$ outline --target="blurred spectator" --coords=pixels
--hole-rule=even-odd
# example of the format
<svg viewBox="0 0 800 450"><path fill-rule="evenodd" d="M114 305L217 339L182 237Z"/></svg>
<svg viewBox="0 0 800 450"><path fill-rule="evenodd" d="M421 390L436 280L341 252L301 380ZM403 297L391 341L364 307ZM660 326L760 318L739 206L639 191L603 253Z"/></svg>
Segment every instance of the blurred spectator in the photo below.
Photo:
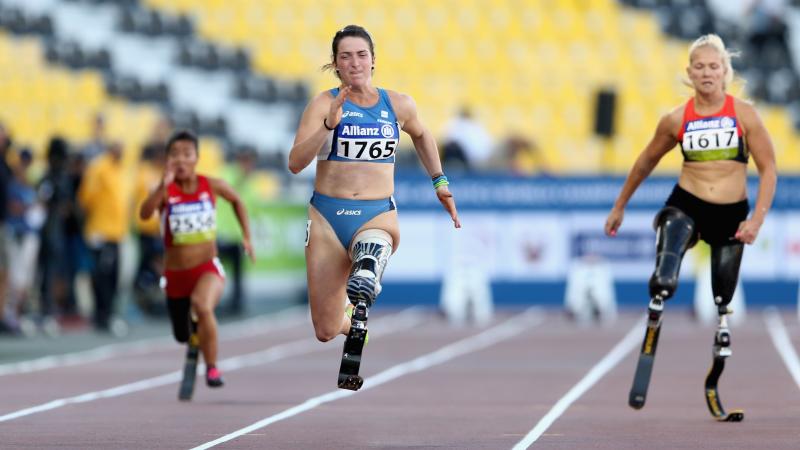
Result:
<svg viewBox="0 0 800 450"><path fill-rule="evenodd" d="M97 113L93 118L92 127L92 136L88 142L83 147L82 154L86 161L90 162L95 158L104 152L108 144L108 141L106 137L105 118L101 113Z"/></svg>
<svg viewBox="0 0 800 450"><path fill-rule="evenodd" d="M90 163L81 183L78 194L78 200L85 212L84 237L93 257L92 282L95 304L93 322L96 330L103 332L123 332L111 329L111 322L118 285L120 256L120 244L127 234L130 215L129 188L126 182L122 162L122 147L120 143L112 142L105 152Z"/></svg>
<svg viewBox="0 0 800 450"><path fill-rule="evenodd" d="M276 197L279 189L279 182L277 178L273 177L262 171L257 171L258 155L255 149L247 147L237 153L235 164L226 166L221 175L222 179L229 183L240 196L252 218L257 217L260 205L267 201ZM241 231L232 208L229 204L217 205L218 240L217 244L220 259L232 268L229 272L232 276L232 294L228 303L229 313L238 314L244 311L245 297L243 286L243 264L244 260Z"/></svg>
<svg viewBox="0 0 800 450"><path fill-rule="evenodd" d="M528 176L538 174L547 174L547 169L546 162L543 155L538 146L535 142L521 135L510 135L503 143L492 164L493 168L510 172L511 175L520 176Z"/></svg>
<svg viewBox="0 0 800 450"><path fill-rule="evenodd" d="M138 304L145 313L153 315L160 314L165 311L163 300L163 293L159 285L159 281L163 270L163 244L160 232L160 224L159 211L149 218L143 221L138 214L134 214L134 226L138 235L139 251L139 263L134 281L134 294ZM139 211L141 205L151 192L160 182L163 176L165 157L163 143L159 144L150 143L143 149L134 184L134 197L135 211Z"/></svg>
<svg viewBox="0 0 800 450"><path fill-rule="evenodd" d="M751 0L745 9L745 15L748 19L748 40L752 48L752 54L758 65L773 67L768 61L778 61L784 64L790 64L790 52L788 46L788 28L786 22L788 11L788 0Z"/></svg>
<svg viewBox="0 0 800 450"><path fill-rule="evenodd" d="M4 313L4 318L7 328L15 331L19 331L19 316L22 306L26 304L33 284L40 241L39 232L46 216L44 210L38 201L36 191L29 178L29 171L32 161L32 153L27 149L23 149L19 154L18 162L14 169L14 175L9 185L8 196L8 210L7 225L10 237L7 243L9 260L14 261L14 265L9 265L8 274L8 295Z"/></svg>
<svg viewBox="0 0 800 450"><path fill-rule="evenodd" d="M68 317L76 317L80 313L84 313L91 308L88 304L84 308L80 308L78 303L89 303L88 299L82 302L78 301L76 293L76 284L84 282L89 283L82 277L88 277L92 266L91 257L83 236L84 214L76 198L87 164L86 156L81 153L72 153L68 159L67 174L70 184L70 191L69 208L65 220L65 231L67 259L67 281L64 306L62 304L62 312Z"/></svg>
<svg viewBox="0 0 800 450"><path fill-rule="evenodd" d="M11 139L1 122L0 125L0 319L3 318L5 299L7 272L7 252L6 245L8 238L8 233L6 229L7 203L8 186L12 176L12 172L7 161L7 154L11 144ZM0 333L7 331L3 320L0 320Z"/></svg>
<svg viewBox="0 0 800 450"><path fill-rule="evenodd" d="M457 116L446 125L443 149L443 164L448 167L452 167L451 164L457 165L462 164L466 170L473 170L483 168L488 162L492 154L492 144L491 137L482 125L474 119L471 110L467 107L462 107Z"/></svg>
<svg viewBox="0 0 800 450"><path fill-rule="evenodd" d="M57 136L50 139L47 153L48 167L37 189L39 200L45 206L45 220L41 230L39 258L39 267L41 275L39 313L42 326L48 334L55 334L59 329L53 317L57 306L64 306L68 284L68 261L65 227L66 220L72 209L72 187L67 170L67 163L69 151L67 142L62 138Z"/></svg>

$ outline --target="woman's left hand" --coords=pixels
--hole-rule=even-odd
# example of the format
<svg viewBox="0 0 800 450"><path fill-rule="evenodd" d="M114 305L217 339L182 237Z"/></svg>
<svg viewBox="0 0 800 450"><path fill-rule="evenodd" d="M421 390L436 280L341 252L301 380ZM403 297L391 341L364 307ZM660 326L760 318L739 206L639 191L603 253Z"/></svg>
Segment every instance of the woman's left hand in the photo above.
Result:
<svg viewBox="0 0 800 450"><path fill-rule="evenodd" d="M249 240L250 239L243 239L242 244L244 250L246 254L249 258L252 263L255 263L255 254L252 245Z"/></svg>
<svg viewBox="0 0 800 450"><path fill-rule="evenodd" d="M450 215L454 223L455 228L462 228L459 220L454 198L452 194L449 190L446 185L436 188L436 194L439 200L442 204L445 209Z"/></svg>
<svg viewBox="0 0 800 450"><path fill-rule="evenodd" d="M753 219L749 219L741 222L735 235L735 238L742 242L746 244L752 244L755 240L761 227L761 223Z"/></svg>

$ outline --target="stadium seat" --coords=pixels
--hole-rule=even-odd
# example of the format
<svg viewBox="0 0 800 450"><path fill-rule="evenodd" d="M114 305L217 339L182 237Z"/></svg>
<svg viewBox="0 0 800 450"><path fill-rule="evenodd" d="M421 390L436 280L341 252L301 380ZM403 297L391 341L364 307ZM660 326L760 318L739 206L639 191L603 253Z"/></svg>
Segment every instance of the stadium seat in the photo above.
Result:
<svg viewBox="0 0 800 450"><path fill-rule="evenodd" d="M549 160L562 161L561 142L576 147L594 148L596 139L593 135L594 93L609 86L618 90L616 133L609 145L614 148L611 166L597 165L593 170L625 173L649 139L659 117L688 97L690 91L679 83L686 61L688 43L663 35L653 11L629 8L614 0L505 1L492 3L491 9L478 0L430 2L389 0L378 3L362 0L333 5L304 0L287 3L279 0L240 0L232 3L221 0L145 0L146 5L172 12L189 13L204 37L221 42L246 45L252 53L255 70L279 79L305 78L316 92L336 85L335 79L318 68L330 59L329 40L336 30L349 23L363 24L373 35L376 43L376 83L412 95L431 130L440 131L461 105L470 106L498 140L516 130L539 143ZM776 141L788 147L798 139L784 110L778 111L782 119L771 119L768 123ZM679 168L679 160L666 162L670 171ZM797 163L788 158L780 161L781 166Z"/></svg>

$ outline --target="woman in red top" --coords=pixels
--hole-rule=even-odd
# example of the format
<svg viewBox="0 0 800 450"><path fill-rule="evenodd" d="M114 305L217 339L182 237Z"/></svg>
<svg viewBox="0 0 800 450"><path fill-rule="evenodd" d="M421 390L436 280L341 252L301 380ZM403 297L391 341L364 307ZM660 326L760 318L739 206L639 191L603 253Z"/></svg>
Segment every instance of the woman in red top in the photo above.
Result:
<svg viewBox="0 0 800 450"><path fill-rule="evenodd" d="M187 342L191 333L192 316L196 317L201 350L207 367L206 380L209 387L221 387L223 383L220 373L216 367L217 351L217 326L214 310L220 299L224 285L224 272L217 258L215 205L217 195L232 203L243 233L243 246L247 255L254 261L254 255L250 241L249 223L244 205L235 191L224 181L199 175L195 171L198 158L198 142L196 136L188 131L178 131L170 138L166 146L167 159L165 172L162 181L143 203L140 209L140 218L147 219L158 209L161 217L165 249L165 272L167 303L176 341L183 343Z"/></svg>
<svg viewBox="0 0 800 450"><path fill-rule="evenodd" d="M656 216L656 267L649 284L650 298L648 327L629 401L632 407L641 408L644 403L657 342L664 302L676 292L681 261L686 250L702 239L711 246L712 291L719 314L719 324L713 348L714 364L706 381L706 398L711 413L720 420L741 420L742 414L736 412L727 417L719 402L716 386L725 358L731 354L726 316L732 312L728 307L736 287L744 244L752 244L756 238L774 197L777 176L773 146L768 133L753 105L727 94L726 90L734 77L730 54L719 36L711 34L698 38L689 48L688 83L694 90L694 96L662 117L651 140L635 162L605 223L605 234L614 236L622 223L625 206L643 180L648 176L666 153L679 144L683 153L684 161L678 182L663 208ZM759 174L759 187L754 210L751 216L747 196L747 164L751 155Z"/></svg>

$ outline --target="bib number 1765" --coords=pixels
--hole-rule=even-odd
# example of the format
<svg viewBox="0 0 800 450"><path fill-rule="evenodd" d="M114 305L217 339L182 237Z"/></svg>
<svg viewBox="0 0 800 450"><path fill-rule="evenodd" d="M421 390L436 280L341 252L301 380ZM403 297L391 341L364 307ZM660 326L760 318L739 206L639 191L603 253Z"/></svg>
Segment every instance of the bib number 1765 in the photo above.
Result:
<svg viewBox="0 0 800 450"><path fill-rule="evenodd" d="M395 152L397 140L348 140L340 139L337 151L338 156L344 158L360 160L385 159L391 157Z"/></svg>

